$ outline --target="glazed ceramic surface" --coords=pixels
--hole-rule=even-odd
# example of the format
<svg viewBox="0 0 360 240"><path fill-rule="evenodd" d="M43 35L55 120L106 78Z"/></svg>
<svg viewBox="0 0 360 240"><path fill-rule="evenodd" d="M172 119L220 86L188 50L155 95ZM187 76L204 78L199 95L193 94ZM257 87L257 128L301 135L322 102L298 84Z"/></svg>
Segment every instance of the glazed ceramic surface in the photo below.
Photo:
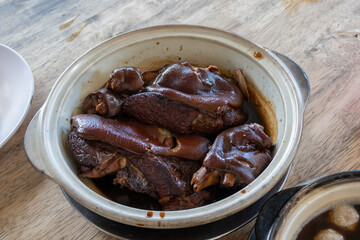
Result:
<svg viewBox="0 0 360 240"><path fill-rule="evenodd" d="M30 68L26 61L16 52L7 46L0 44L0 148L7 142L20 126L27 114L30 107L32 96L33 96L34 86L33 76Z"/></svg>
<svg viewBox="0 0 360 240"><path fill-rule="evenodd" d="M309 93L309 86L306 76L296 64L286 57L256 44L237 35L215 29L198 26L180 25L158 26L138 30L123 34L108 40L88 51L67 68L54 85L44 105L34 117L28 128L25 138L25 146L26 152L33 166L59 184L69 195L86 208L106 218L125 224L150 228L181 228L195 226L212 222L234 214L250 206L271 190L286 173L296 152L301 133L303 112ZM102 86L107 80L113 69L124 66L137 66L143 71L160 69L165 63L186 61L199 66L217 65L222 71L232 72L241 68L248 81L261 91L271 105L276 115L276 138L273 160L263 173L244 189L222 200L206 206L187 210L167 212L162 219L156 210L151 218L147 218L147 211L122 205L112 201L99 194L89 180L77 176L77 167L68 149L67 136L70 131L70 117L80 112L80 107L86 95ZM254 58L254 52L261 52L262 58Z"/></svg>
<svg viewBox="0 0 360 240"><path fill-rule="evenodd" d="M356 204L360 204L360 171L351 171L347 172L339 173L321 178L313 181L309 184L305 186L293 196L289 200L279 213L270 231L269 232L268 239L284 240L287 239L295 239L297 235L304 225L310 220L322 213L341 203Z"/></svg>

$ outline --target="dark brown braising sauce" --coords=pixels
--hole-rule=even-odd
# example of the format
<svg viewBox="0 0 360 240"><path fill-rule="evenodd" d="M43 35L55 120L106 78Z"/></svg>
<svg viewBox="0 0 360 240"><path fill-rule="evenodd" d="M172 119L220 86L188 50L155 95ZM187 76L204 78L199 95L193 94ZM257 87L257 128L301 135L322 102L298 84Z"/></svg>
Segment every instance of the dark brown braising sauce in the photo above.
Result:
<svg viewBox="0 0 360 240"><path fill-rule="evenodd" d="M334 230L341 234L346 240L359 240L360 236L360 225L356 226L355 231L345 230L328 221L328 217L329 213L332 210L329 210L323 213L322 213L316 217L306 224L305 225L300 232L297 237L296 240L312 240L320 230L330 229L329 228ZM354 207L360 215L360 205L355 205Z"/></svg>
<svg viewBox="0 0 360 240"><path fill-rule="evenodd" d="M253 56L258 59L262 59L263 57L261 53L262 52L256 51L254 53L253 51Z"/></svg>
<svg viewBox="0 0 360 240"><path fill-rule="evenodd" d="M148 211L146 216L149 218L151 218L153 216L153 212L152 211Z"/></svg>
<svg viewBox="0 0 360 240"><path fill-rule="evenodd" d="M101 178L96 178L92 179L97 188L106 196L110 199L118 203L131 207L148 210L154 210L161 211L162 207L161 206L156 199L150 197L144 194L137 193L128 189L128 188L113 184L114 175L108 175ZM246 123L258 123L263 125L262 116L253 103L248 101L244 100L242 107L248 115L248 119ZM229 189L219 188L216 193L215 201L218 201L227 197L242 189L241 187Z"/></svg>

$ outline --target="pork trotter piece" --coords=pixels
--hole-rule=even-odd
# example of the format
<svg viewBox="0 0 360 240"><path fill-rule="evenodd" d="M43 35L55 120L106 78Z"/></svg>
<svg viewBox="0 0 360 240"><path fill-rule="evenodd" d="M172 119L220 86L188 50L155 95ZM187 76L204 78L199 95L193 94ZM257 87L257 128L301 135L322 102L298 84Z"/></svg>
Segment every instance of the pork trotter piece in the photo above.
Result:
<svg viewBox="0 0 360 240"><path fill-rule="evenodd" d="M122 67L124 68L115 69L111 75L106 85L106 88L118 93L133 93L137 92L141 90L144 84L144 81L143 81L141 72L139 68L129 67Z"/></svg>
<svg viewBox="0 0 360 240"><path fill-rule="evenodd" d="M129 189L138 193L143 193L157 199L158 197L152 186L141 171L136 167L132 164L129 165L129 166L118 171L117 172L116 176L112 182L116 185L120 185L129 188Z"/></svg>
<svg viewBox="0 0 360 240"><path fill-rule="evenodd" d="M159 93L149 92L144 92L128 97L125 104L125 108L127 113L140 120L149 124L157 125L176 132L187 134L192 132L192 123L199 114L199 111L196 109L185 105L180 102L172 100L167 98L163 95Z"/></svg>
<svg viewBox="0 0 360 240"><path fill-rule="evenodd" d="M163 210L179 210L202 206L213 201L215 194L206 190L204 190L198 193L194 193L191 187L190 183L192 176L195 172L201 166L201 162L197 161L190 161L176 157L162 157L154 155L148 153L142 156L134 157L128 160L132 163L127 167L119 170L114 180L114 184L118 184L140 193L144 193L159 200L159 203L163 206Z"/></svg>
<svg viewBox="0 0 360 240"><path fill-rule="evenodd" d="M257 124L246 124L244 125L228 129L219 134L216 139L210 150L207 154L203 162L203 166L194 174L191 183L195 192L197 192L206 187L220 183L220 186L225 187L230 187L248 184L254 180L268 165L272 159L270 151L273 147L270 137L266 135L261 125Z"/></svg>
<svg viewBox="0 0 360 240"><path fill-rule="evenodd" d="M150 153L161 156L175 156L192 160L202 160L209 149L210 141L204 137L195 135L179 136L174 135L165 129L150 125L141 124L141 123L128 120L109 119L93 114L83 114L72 117L71 122L73 130L77 132L81 138L89 140L98 140L126 150L138 154Z"/></svg>
<svg viewBox="0 0 360 240"><path fill-rule="evenodd" d="M117 172L117 176L114 180L114 184L120 184L136 191L146 193L159 199L176 196L186 196L192 193L190 182L193 173L201 166L201 162L197 161L190 161L176 157L165 157L157 156L149 153L141 156L131 158L131 164L129 167L122 169ZM142 185L134 186L133 179L141 179Z"/></svg>
<svg viewBox="0 0 360 240"><path fill-rule="evenodd" d="M125 97L112 91L105 88L102 88L89 94L85 99L83 103L82 108L83 112L87 114L96 114L101 115L107 117L112 117L120 114L122 110L122 107L124 102L123 100Z"/></svg>
<svg viewBox="0 0 360 240"><path fill-rule="evenodd" d="M212 66L205 68L194 67L187 62L170 64L164 67L157 76L142 92L129 96L126 100L124 106L124 111L130 115L144 122L161 126L171 131L183 134L187 134L195 132L200 133L216 133L225 128L241 124L246 121L246 114L240 109L243 101L243 95L234 80L221 75L216 67Z"/></svg>
<svg viewBox="0 0 360 240"><path fill-rule="evenodd" d="M80 165L79 169L80 173L79 175L83 177L91 178L95 178L102 177L108 174L113 173L127 166L128 162L125 156L124 151L122 152L118 149L110 145L97 141L88 141L80 138L79 134L74 131L69 134L69 141L70 149L74 157Z"/></svg>

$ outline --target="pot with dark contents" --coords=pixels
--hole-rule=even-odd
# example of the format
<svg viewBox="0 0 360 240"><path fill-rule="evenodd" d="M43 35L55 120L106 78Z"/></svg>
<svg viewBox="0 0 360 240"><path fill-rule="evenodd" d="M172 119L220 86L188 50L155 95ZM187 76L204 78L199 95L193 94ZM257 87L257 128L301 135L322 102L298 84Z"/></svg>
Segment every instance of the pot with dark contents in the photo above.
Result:
<svg viewBox="0 0 360 240"><path fill-rule="evenodd" d="M280 188L288 171L300 140L302 125L302 117L309 93L308 81L302 70L291 60L283 55L262 47L236 35L211 28L178 25L145 28L114 37L89 51L79 58L63 73L54 86L46 102L29 125L25 138L25 147L28 157L35 168L48 176L62 187L66 193L86 208L103 217L113 221L138 227L168 229L192 227L211 223L228 217L249 208L243 223L254 217L259 209L251 207L256 203L260 204ZM160 216L158 201L153 206L135 207L130 207L109 199L105 189L100 190L102 182L95 184L93 180L78 176L78 166L69 148L68 137L71 131L70 118L82 113L82 104L87 95L101 88L113 70L123 66L138 67L143 73L150 71L144 82L152 78L153 71L160 69L166 64L177 62L179 57L196 66L206 67L210 65L217 66L227 77L240 68L248 82L251 95L255 98L252 102L262 118L262 125L273 142L272 159L268 166L256 178L252 178L248 185L235 189L233 193L220 193L216 201L201 207L177 211L166 211L164 217ZM262 59L254 57L253 51L261 52ZM169 155L169 153L159 146L156 151ZM139 113L132 108L133 117L140 118ZM125 88L137 92L137 84L133 90L131 85ZM198 132L208 131L208 128L201 129L199 124ZM118 98L118 102L124 101L124 94ZM244 109L246 112L251 106L245 104ZM153 213L152 217L147 216L150 209ZM103 105L97 109L104 113ZM117 108L110 115L123 109ZM164 93L172 97L172 91ZM104 94L97 91L94 96ZM221 171L219 176L226 176ZM250 113L250 117L258 115ZM224 181L228 184L234 181ZM171 131L178 132L178 128ZM229 174L227 179L232 179ZM182 50L178 50L181 44ZM188 133L184 132L186 138Z"/></svg>

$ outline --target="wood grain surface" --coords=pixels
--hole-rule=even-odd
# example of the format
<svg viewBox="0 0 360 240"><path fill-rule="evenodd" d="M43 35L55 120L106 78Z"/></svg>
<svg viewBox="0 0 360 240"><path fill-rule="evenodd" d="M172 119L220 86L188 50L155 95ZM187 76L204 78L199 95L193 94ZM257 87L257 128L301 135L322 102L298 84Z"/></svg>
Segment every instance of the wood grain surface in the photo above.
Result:
<svg viewBox="0 0 360 240"><path fill-rule="evenodd" d="M74 211L61 193L60 187L36 171L29 163L24 151L23 140L26 129L31 119L44 102L53 84L67 66L85 51L108 38L129 30L159 24L178 23L195 24L221 28L241 35L265 46L283 53L296 61L308 75L311 85L311 96L305 112L303 135L286 187L317 177L341 171L360 169L360 0L282 0L222 1L200 0L196 1L144 0L101 1L95 0L64 1L60 0L47 1L43 0L0 0L0 42L14 49L24 57L32 69L35 81L35 92L31 108L27 117L17 132L0 150L0 239L114 239L95 228ZM247 239L254 222L221 239Z"/></svg>

